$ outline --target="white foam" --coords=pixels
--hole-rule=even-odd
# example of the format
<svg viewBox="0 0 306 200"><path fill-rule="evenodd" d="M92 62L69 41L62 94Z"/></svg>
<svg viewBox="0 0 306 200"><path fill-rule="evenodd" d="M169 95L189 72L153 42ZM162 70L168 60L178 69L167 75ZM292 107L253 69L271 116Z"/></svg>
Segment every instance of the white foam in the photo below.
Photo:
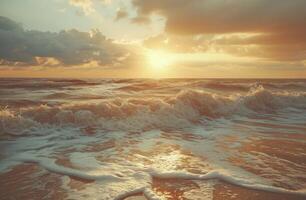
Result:
<svg viewBox="0 0 306 200"><path fill-rule="evenodd" d="M215 179L225 181L225 182L240 186L251 189L272 192L281 193L294 194L306 196L306 191L304 190L296 190L296 191L268 185L264 185L256 182L252 182L251 180L243 179L238 177L234 177L228 174L215 170L214 170L202 175L194 174L183 172L185 173L178 172L160 173L156 172L153 174L151 174L155 177L164 178L170 179L169 178L181 179L202 180L206 180Z"/></svg>
<svg viewBox="0 0 306 200"><path fill-rule="evenodd" d="M0 118L2 129L15 134L20 134L26 130L48 124L60 126L68 125L79 126L95 126L105 130L125 130L138 131L150 129L175 129L192 127L195 123L204 118L213 119L224 117L230 118L235 115L246 116L256 113L272 113L290 107L302 109L306 109L306 93L300 92L273 92L264 88L260 85L250 89L248 93L243 95L238 93L229 96L195 90L184 90L170 97L146 98L118 98L103 100L99 102L75 103L69 103L51 106L47 105L35 106L24 108L17 112L7 108L0 110Z"/></svg>
<svg viewBox="0 0 306 200"><path fill-rule="evenodd" d="M239 147L246 137L259 131L267 131L266 127L252 124L252 122L265 122L273 125L298 123L301 125L281 129L285 133L298 133L306 127L303 123L306 119L304 115L306 98L305 92L279 91L264 88L258 84L242 83L230 85L229 89L248 88L253 85L249 92L241 93L219 93L188 86L188 83L172 84L171 88L158 92L154 90L147 92L140 90L149 86L158 88L163 85L147 84L140 80L133 95L123 89L114 91L119 87L110 85L94 88L93 95L98 96L97 92L103 93L107 92L107 99L78 102L70 101L57 102L39 106L35 104L20 108L6 107L0 110L0 134L12 136L12 140L5 145L6 142L0 141L5 159L1 159L0 170L3 172L18 164L25 162L34 162L51 172L63 175L66 184L69 180L68 176L95 181L82 191L70 191L69 199L86 199L90 198L111 199L121 199L141 192L149 199L163 199L151 189L152 178L190 179L195 181L204 183L209 182L213 179L219 180L251 189L282 193L305 195L306 190L299 190L295 191L273 186L273 180L265 180L226 161L232 152L218 149L218 139L225 135L240 137L229 146L231 150ZM73 152L66 152L63 156L70 161L74 168L65 167L55 163L54 159L69 149ZM182 148L178 150L172 149L153 155L159 148L159 144L167 145ZM115 142L108 147L99 149L99 145L109 141ZM286 179L278 173L280 182L290 181L295 184L295 180ZM163 136L163 132L171 135L171 131L177 131L177 137ZM195 160L203 165L188 167ZM96 152L90 152L87 147L94 147L98 146ZM297 177L300 173L291 169L290 173ZM193 174L186 171L195 169L200 174ZM140 153L136 151L150 152L152 156ZM190 156L185 156L181 151L187 150ZM87 88L77 92L86 94ZM195 191L189 191L191 196L195 197ZM125 81L124 86L135 83ZM284 168L289 171L291 163ZM267 172L273 172L270 168L266 167ZM188 136L198 136L189 140ZM242 124L243 120L250 123ZM209 188L204 193L209 194ZM65 187L69 191L67 183ZM262 164L259 159L257 163ZM190 157L195 159L190 161ZM187 137L182 136L186 133Z"/></svg>
<svg viewBox="0 0 306 200"><path fill-rule="evenodd" d="M38 164L45 169L51 172L69 176L76 177L83 179L97 181L101 180L116 181L121 181L125 179L125 178L110 174L99 174L87 172L69 168L55 164L54 160L43 158L38 159L32 158L27 158L25 156L18 158L14 158L18 160L15 161L21 161L27 163L36 163Z"/></svg>

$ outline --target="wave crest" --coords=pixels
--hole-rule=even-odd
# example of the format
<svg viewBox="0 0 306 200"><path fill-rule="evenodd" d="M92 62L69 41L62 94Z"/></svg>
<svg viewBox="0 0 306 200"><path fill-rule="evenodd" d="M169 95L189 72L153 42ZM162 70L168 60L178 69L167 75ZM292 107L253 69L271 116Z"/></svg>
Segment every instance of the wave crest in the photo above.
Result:
<svg viewBox="0 0 306 200"><path fill-rule="evenodd" d="M97 103L70 103L55 105L46 105L34 106L20 109L19 113L8 108L4 109L0 112L0 119L3 127L10 129L20 127L19 129L25 129L38 124L64 125L83 126L97 126L109 130L137 130L183 128L189 127L203 119L207 119L211 120L222 117L230 117L233 115L247 115L259 113L272 113L284 108L291 107L302 109L306 109L306 94L294 92L273 92L264 88L263 86L259 85L252 88L247 94L223 95L195 90L184 90L172 96L153 98L144 97L138 98L116 98L103 100Z"/></svg>

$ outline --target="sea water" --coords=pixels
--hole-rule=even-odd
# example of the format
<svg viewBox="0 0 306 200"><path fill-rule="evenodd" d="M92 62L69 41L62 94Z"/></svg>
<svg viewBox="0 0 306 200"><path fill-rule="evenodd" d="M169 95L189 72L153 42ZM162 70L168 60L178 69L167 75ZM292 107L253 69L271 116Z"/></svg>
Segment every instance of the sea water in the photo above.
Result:
<svg viewBox="0 0 306 200"><path fill-rule="evenodd" d="M28 193L51 199L65 198L70 199L126 199L137 195L144 199L212 199L224 192L234 199L239 194L223 188L220 194L215 194L221 184L247 189L250 194L258 192L269 192L290 195L302 199L306 197L306 80L204 79L82 79L0 79L0 152L1 193L5 193L5 188L11 188L5 197L14 196L26 198ZM62 191L63 196L56 197L53 191ZM43 193L52 187L49 193ZM17 184L22 184L23 189Z"/></svg>

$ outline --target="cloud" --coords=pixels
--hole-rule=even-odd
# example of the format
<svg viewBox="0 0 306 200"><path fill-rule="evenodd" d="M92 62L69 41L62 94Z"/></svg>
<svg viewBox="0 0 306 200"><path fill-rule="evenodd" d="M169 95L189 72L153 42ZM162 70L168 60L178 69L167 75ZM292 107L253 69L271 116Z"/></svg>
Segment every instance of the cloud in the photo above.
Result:
<svg viewBox="0 0 306 200"><path fill-rule="evenodd" d="M224 53L242 57L252 57L269 60L286 61L301 61L306 60L306 35L298 34L289 36L285 34L239 34L241 33L233 34L219 34L183 35L176 35L164 33L160 35L150 37L143 42L145 47L153 49L163 49L171 52L186 53L199 53L203 52Z"/></svg>
<svg viewBox="0 0 306 200"><path fill-rule="evenodd" d="M100 0L103 2L101 3L108 4L112 4L113 0Z"/></svg>
<svg viewBox="0 0 306 200"><path fill-rule="evenodd" d="M133 18L132 17L131 21L136 24L142 25L146 25L150 23L151 21L149 17L147 16L137 16Z"/></svg>
<svg viewBox="0 0 306 200"><path fill-rule="evenodd" d="M69 0L69 4L75 6L75 7L79 7L81 8L83 13L86 15L88 15L96 11L95 10L93 7L93 3L92 0Z"/></svg>
<svg viewBox="0 0 306 200"><path fill-rule="evenodd" d="M127 55L132 55L132 52L127 45L116 44L113 40L108 39L98 30L94 30L90 32L81 32L77 30L68 30L57 32L50 32L32 31L24 30L21 25L5 17L0 17L0 65L36 66L71 66L88 64L94 61L100 66L116 66L123 65L124 59Z"/></svg>
<svg viewBox="0 0 306 200"><path fill-rule="evenodd" d="M147 0L133 0L132 3L137 8L138 16L146 16L155 13L165 16L167 18L166 31L181 34L225 33L246 32L267 32L271 33L284 32L305 32L306 28L305 24L306 14L306 1L302 0L296 0L292 1L284 0L202 0L157 0L153 1Z"/></svg>
<svg viewBox="0 0 306 200"><path fill-rule="evenodd" d="M212 36L210 35L199 35L195 36L191 35L189 36L184 36L169 34L164 33L159 35L150 37L146 39L143 43L145 47L155 49L161 49L173 52L180 53L182 53L189 52L187 53L205 52L209 50L209 42L212 38Z"/></svg>
<svg viewBox="0 0 306 200"><path fill-rule="evenodd" d="M128 12L124 9L120 8L122 9L119 9L117 10L115 20L118 20L128 17Z"/></svg>
<svg viewBox="0 0 306 200"><path fill-rule="evenodd" d="M268 59L272 60L295 61L301 61L306 60L306 36L302 33L289 33L291 34L283 33L278 34L258 34L246 36L242 36L238 34L226 35L219 36L214 38L210 43L211 46L214 46L214 48L220 50L233 54L237 55L259 57Z"/></svg>
<svg viewBox="0 0 306 200"><path fill-rule="evenodd" d="M240 56L250 56L268 59L283 60L287 61L292 60L306 60L306 0L296 0L292 1L284 0L190 0L157 0L153 1L145 0L133 0L132 3L136 9L138 18L149 18L152 14L157 14L165 17L166 21L165 26L165 33L161 36L152 37L145 41L145 45L151 47L162 47L171 49L177 51L211 51L224 52ZM166 37L168 41L167 45L164 42Z"/></svg>

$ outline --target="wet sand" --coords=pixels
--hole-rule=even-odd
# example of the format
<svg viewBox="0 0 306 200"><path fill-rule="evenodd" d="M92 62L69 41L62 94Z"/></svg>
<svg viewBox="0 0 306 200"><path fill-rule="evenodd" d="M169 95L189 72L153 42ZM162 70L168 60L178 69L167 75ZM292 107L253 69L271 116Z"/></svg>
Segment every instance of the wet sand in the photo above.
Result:
<svg viewBox="0 0 306 200"><path fill-rule="evenodd" d="M4 173L0 174L0 200L18 199L22 199L26 200L29 199L33 200L50 199L68 199L68 194L66 190L62 188L63 183L62 179L63 175L52 173L40 167L34 163L28 163L26 164L21 164L16 166L9 171ZM85 185L93 181L89 181L75 177L69 177L69 181L68 186L73 190L80 190L87 186Z"/></svg>
<svg viewBox="0 0 306 200"><path fill-rule="evenodd" d="M262 191L257 190L253 190L219 181L216 181L212 189L212 200L274 200L304 200L305 198L304 196L287 194ZM200 191L198 184L191 180L167 179L161 180L154 180L156 181L153 185L153 189L158 195L158 196L167 200L196 200L207 199L203 198L208 194L203 194L202 197ZM149 200L140 194L123 199L125 200ZM197 198L188 197L187 198L185 194L192 190L194 191L192 192L200 194Z"/></svg>
<svg viewBox="0 0 306 200"><path fill-rule="evenodd" d="M35 164L22 164L15 167L11 170L5 173L0 174L0 199L6 200L13 199L31 199L35 200L44 199L65 199L67 196L66 192L61 188L61 175L50 173L47 171L42 169Z"/></svg>
<svg viewBox="0 0 306 200"><path fill-rule="evenodd" d="M306 171L306 143L302 140L293 140L294 137L288 138L276 138L272 137L274 138L255 139L245 142L239 147L237 149L240 155L241 156L230 157L228 160L233 164L240 167L247 171L269 180L273 180L273 185L279 187L285 188L291 190L296 190L305 188L306 184L306 177L304 172ZM252 156L253 159L243 159L247 154L247 157ZM283 179L279 179L280 176Z"/></svg>
<svg viewBox="0 0 306 200"><path fill-rule="evenodd" d="M152 185L152 190L159 196L165 199L170 200L190 199L191 200L202 199L200 198L192 198L188 197L187 193L201 194L202 191L204 197L208 193L212 193L212 200L225 200L229 199L234 200L242 200L246 199L251 200L260 200L264 199L271 200L302 200L306 198L302 196L269 192L249 189L220 181L214 180L198 181L179 179L169 179L153 178ZM22 164L15 167L10 171L0 174L0 189L1 195L0 199L31 199L35 200L44 199L67 199L68 195L68 191L65 191L62 187L62 175L51 173L41 168L35 164L32 163L28 164ZM70 177L68 185L72 190L82 190L94 183L94 181L88 181L75 177ZM125 198L125 200L146 200L145 196L140 193L139 194ZM207 183L213 186L210 190L206 190L204 194L200 186Z"/></svg>
<svg viewBox="0 0 306 200"><path fill-rule="evenodd" d="M246 200L244 199L251 200L301 200L305 199L305 197L297 195L285 194L268 192L256 190L253 190L225 183L220 182L216 185L214 189L213 196L213 200L225 200L229 199L234 200Z"/></svg>

